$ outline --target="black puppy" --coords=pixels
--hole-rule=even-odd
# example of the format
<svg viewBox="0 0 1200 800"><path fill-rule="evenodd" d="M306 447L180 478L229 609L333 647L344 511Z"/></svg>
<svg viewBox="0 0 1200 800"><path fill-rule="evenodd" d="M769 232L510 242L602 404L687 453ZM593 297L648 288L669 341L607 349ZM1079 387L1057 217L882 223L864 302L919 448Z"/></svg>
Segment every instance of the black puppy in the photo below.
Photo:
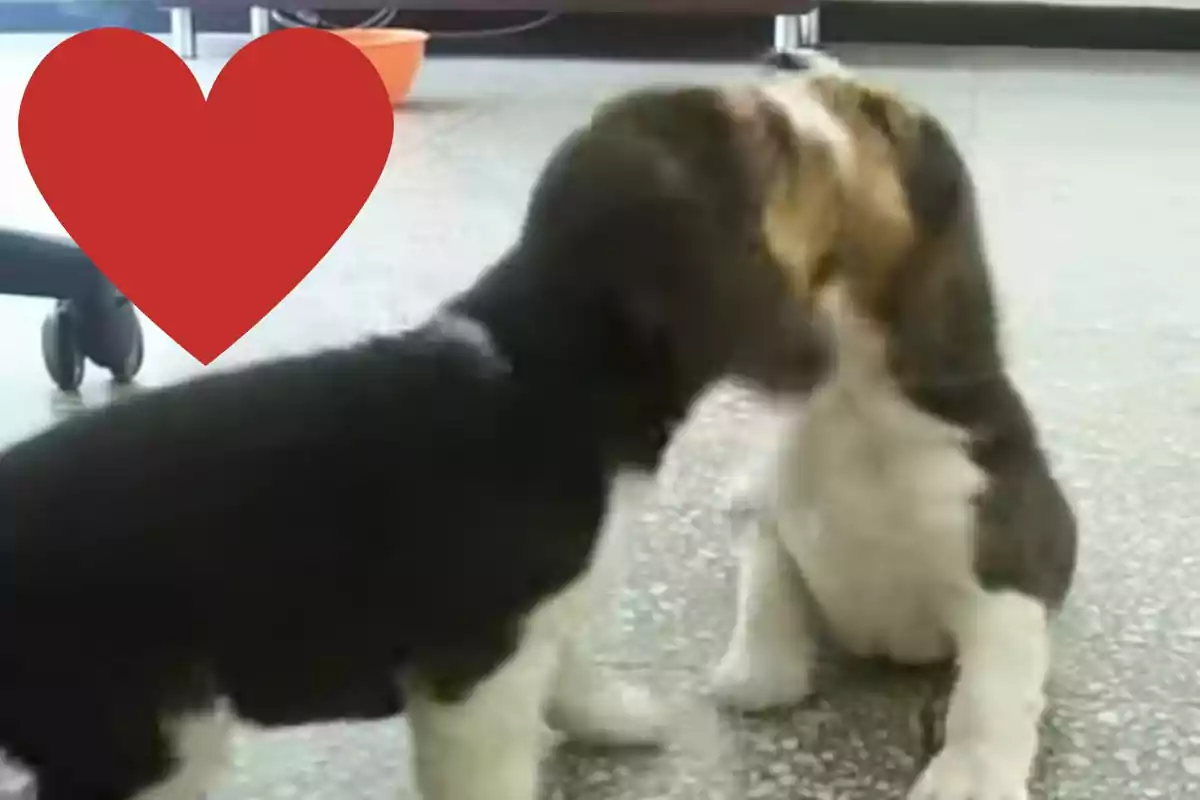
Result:
<svg viewBox="0 0 1200 800"><path fill-rule="evenodd" d="M586 612L591 561L618 475L651 471L692 400L714 381L731 375L777 388L811 386L823 354L794 303L782 269L768 254L761 228L770 176L792 140L787 120L742 115L737 95L699 88L642 92L613 101L557 151L539 181L518 244L477 282L416 331L355 346L206 376L76 418L7 450L0 466L0 744L37 775L41 800L198 798L220 764L230 717L267 727L407 713L414 733L417 781L428 800L531 800L535 797L543 712L569 734L612 740L648 740L658 720L642 694L595 674L566 641Z"/></svg>

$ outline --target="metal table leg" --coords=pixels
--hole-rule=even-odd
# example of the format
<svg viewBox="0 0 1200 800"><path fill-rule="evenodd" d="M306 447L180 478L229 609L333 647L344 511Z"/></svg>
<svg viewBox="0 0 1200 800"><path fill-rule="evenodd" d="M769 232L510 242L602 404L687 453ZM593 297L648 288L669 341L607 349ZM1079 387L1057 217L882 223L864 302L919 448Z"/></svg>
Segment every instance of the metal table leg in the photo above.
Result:
<svg viewBox="0 0 1200 800"><path fill-rule="evenodd" d="M251 38L258 38L270 32L271 15L269 8L261 6L252 6L250 9L250 28Z"/></svg>
<svg viewBox="0 0 1200 800"><path fill-rule="evenodd" d="M170 29L177 54L184 59L194 59L197 54L197 42L192 9L184 7L170 7Z"/></svg>
<svg viewBox="0 0 1200 800"><path fill-rule="evenodd" d="M800 45L800 15L779 15L774 18L774 32L773 51L778 52L796 50Z"/></svg>
<svg viewBox="0 0 1200 800"><path fill-rule="evenodd" d="M820 36L820 8L817 6L810 11L800 17L800 33L801 45L805 47L814 49L819 48L821 43Z"/></svg>
<svg viewBox="0 0 1200 800"><path fill-rule="evenodd" d="M776 16L774 20L774 40L772 50L766 62L774 68L786 70L806 70L812 57L820 49L819 6L815 5L805 14Z"/></svg>
<svg viewBox="0 0 1200 800"><path fill-rule="evenodd" d="M814 7L810 12L798 15L779 15L774 18L774 50L778 52L817 48L820 44L819 7Z"/></svg>

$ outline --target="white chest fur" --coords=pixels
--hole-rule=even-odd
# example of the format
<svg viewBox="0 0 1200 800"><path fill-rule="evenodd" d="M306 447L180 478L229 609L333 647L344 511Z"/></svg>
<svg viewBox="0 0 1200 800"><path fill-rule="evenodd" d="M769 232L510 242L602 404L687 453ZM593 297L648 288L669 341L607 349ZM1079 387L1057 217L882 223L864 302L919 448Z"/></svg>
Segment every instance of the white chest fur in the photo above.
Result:
<svg viewBox="0 0 1200 800"><path fill-rule="evenodd" d="M979 592L973 567L974 499L985 486L985 476L969 458L967 434L915 408L881 370L877 344L861 321L836 318L840 369L817 391L799 417L780 464L776 514L781 541L795 559L824 618L842 645L857 655L887 657L907 664L935 661L951 656L953 616Z"/></svg>
<svg viewBox="0 0 1200 800"><path fill-rule="evenodd" d="M887 374L883 337L868 323L852 314L836 291L821 299L832 325L838 366L805 407L790 412L792 431L782 436L782 448L766 499L772 508L747 534L739 564L738 614L727 650L713 673L713 691L724 703L743 710L760 710L798 702L812 691L817 648L810 619L820 615L843 647L857 654L916 664L955 656L959 667L945 722L945 744L914 785L907 800L1028 800L1026 784L1037 750L1038 723L1045 703L1043 688L1049 664L1046 609L1037 600L1014 591L985 591L975 577L976 499L988 478L970 459L968 434L916 408Z"/></svg>

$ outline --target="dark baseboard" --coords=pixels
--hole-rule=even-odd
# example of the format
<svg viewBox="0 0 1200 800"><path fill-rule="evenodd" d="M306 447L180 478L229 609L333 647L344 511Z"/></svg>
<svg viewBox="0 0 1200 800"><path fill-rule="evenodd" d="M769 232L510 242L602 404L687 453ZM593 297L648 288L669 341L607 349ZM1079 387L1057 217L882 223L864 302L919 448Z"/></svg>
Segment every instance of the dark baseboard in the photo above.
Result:
<svg viewBox="0 0 1200 800"><path fill-rule="evenodd" d="M826 43L889 43L1056 48L1159 50L1200 50L1200 10L1066 7L1026 3L880 2L873 0L833 0L822 5L821 32ZM752 15L692 16L687 17L597 14L572 14L517 37L432 41L430 53L578 57L595 56L716 60L754 58L771 45L772 19ZM397 24L440 30L513 24L514 15L463 15L407 13ZM537 15L523 15L516 20L529 19Z"/></svg>
<svg viewBox="0 0 1200 800"><path fill-rule="evenodd" d="M837 0L826 5L822 20L822 31L828 41L1061 48L1200 51L1200 10L1059 6L1012 2L1004 3L876 2L872 0Z"/></svg>
<svg viewBox="0 0 1200 800"><path fill-rule="evenodd" d="M458 39L432 39L428 47L430 54L469 54L591 58L618 57L649 60L736 61L752 58L766 51L770 47L773 23L770 17L734 14L677 16L606 14L566 14L543 26L517 36ZM475 20L454 20L447 15L413 13L399 23L436 31L492 28L538 18L538 14L512 15L481 15Z"/></svg>
<svg viewBox="0 0 1200 800"><path fill-rule="evenodd" d="M988 45L1104 49L1200 50L1200 11L1136 8L1079 8L1021 3L881 2L874 0L834 0L823 5L821 24L823 39L829 43L899 43L957 45ZM436 39L430 43L430 54L728 60L756 58L771 44L771 19L748 15L680 15L568 14L538 29L515 36L472 39ZM20 5L0 3L0 31L37 31L70 32L103 25L119 25L155 33L167 31L167 13L146 5L115 2L106 4ZM394 24L438 31L503 27L535 18L537 14L422 12L402 12ZM248 14L223 8L197 11L197 29L204 31L245 31ZM342 25L362 19L362 14L329 12L327 17Z"/></svg>

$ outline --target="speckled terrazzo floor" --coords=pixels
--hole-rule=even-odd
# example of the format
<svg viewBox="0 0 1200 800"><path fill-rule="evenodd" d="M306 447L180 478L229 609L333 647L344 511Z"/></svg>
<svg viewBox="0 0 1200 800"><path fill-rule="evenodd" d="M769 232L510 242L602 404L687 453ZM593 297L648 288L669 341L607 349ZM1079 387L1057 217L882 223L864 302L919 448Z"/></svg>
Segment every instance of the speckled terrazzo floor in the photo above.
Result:
<svg viewBox="0 0 1200 800"><path fill-rule="evenodd" d="M1200 153L1200 57L846 47L841 57L923 99L955 130L976 169L1015 368L1041 421L1055 461L1081 516L1085 537L1079 584L1061 622L1037 797L1069 800L1200 797L1200 419ZM597 617L596 646L604 660L662 687L677 707L673 748L661 756L619 756L563 750L547 764L548 797L598 800L622 798L882 800L900 797L931 745L928 720L939 696L937 676L831 663L813 706L752 721L721 717L701 697L705 670L718 654L733 620L732 528L721 507L725 481L747 448L746 423L760 413L745 397L722 390L702 405L665 467L663 495L642 513L627 539L628 568L610 613ZM212 368L410 324L502 250L514 234L526 190L547 150L603 96L641 82L728 79L748 72L737 67L436 59L426 67L411 105L398 116L392 159L370 203L326 260L291 296ZM233 772L215 795L218 800L301 798L349 800L412 797L402 723L244 735ZM0 298L0 442L24 435L74 407L55 398L39 361L38 328L46 302ZM41 230L58 230L23 168L14 123L0 130L0 221ZM57 38L0 36L0 116L13 121L25 79ZM195 370L188 357L157 331L150 331L145 383L160 384ZM208 39L194 68L209 83L237 41ZM0 800L21 796L21 784L0 766ZM105 381L93 372L83 402L105 402Z"/></svg>

